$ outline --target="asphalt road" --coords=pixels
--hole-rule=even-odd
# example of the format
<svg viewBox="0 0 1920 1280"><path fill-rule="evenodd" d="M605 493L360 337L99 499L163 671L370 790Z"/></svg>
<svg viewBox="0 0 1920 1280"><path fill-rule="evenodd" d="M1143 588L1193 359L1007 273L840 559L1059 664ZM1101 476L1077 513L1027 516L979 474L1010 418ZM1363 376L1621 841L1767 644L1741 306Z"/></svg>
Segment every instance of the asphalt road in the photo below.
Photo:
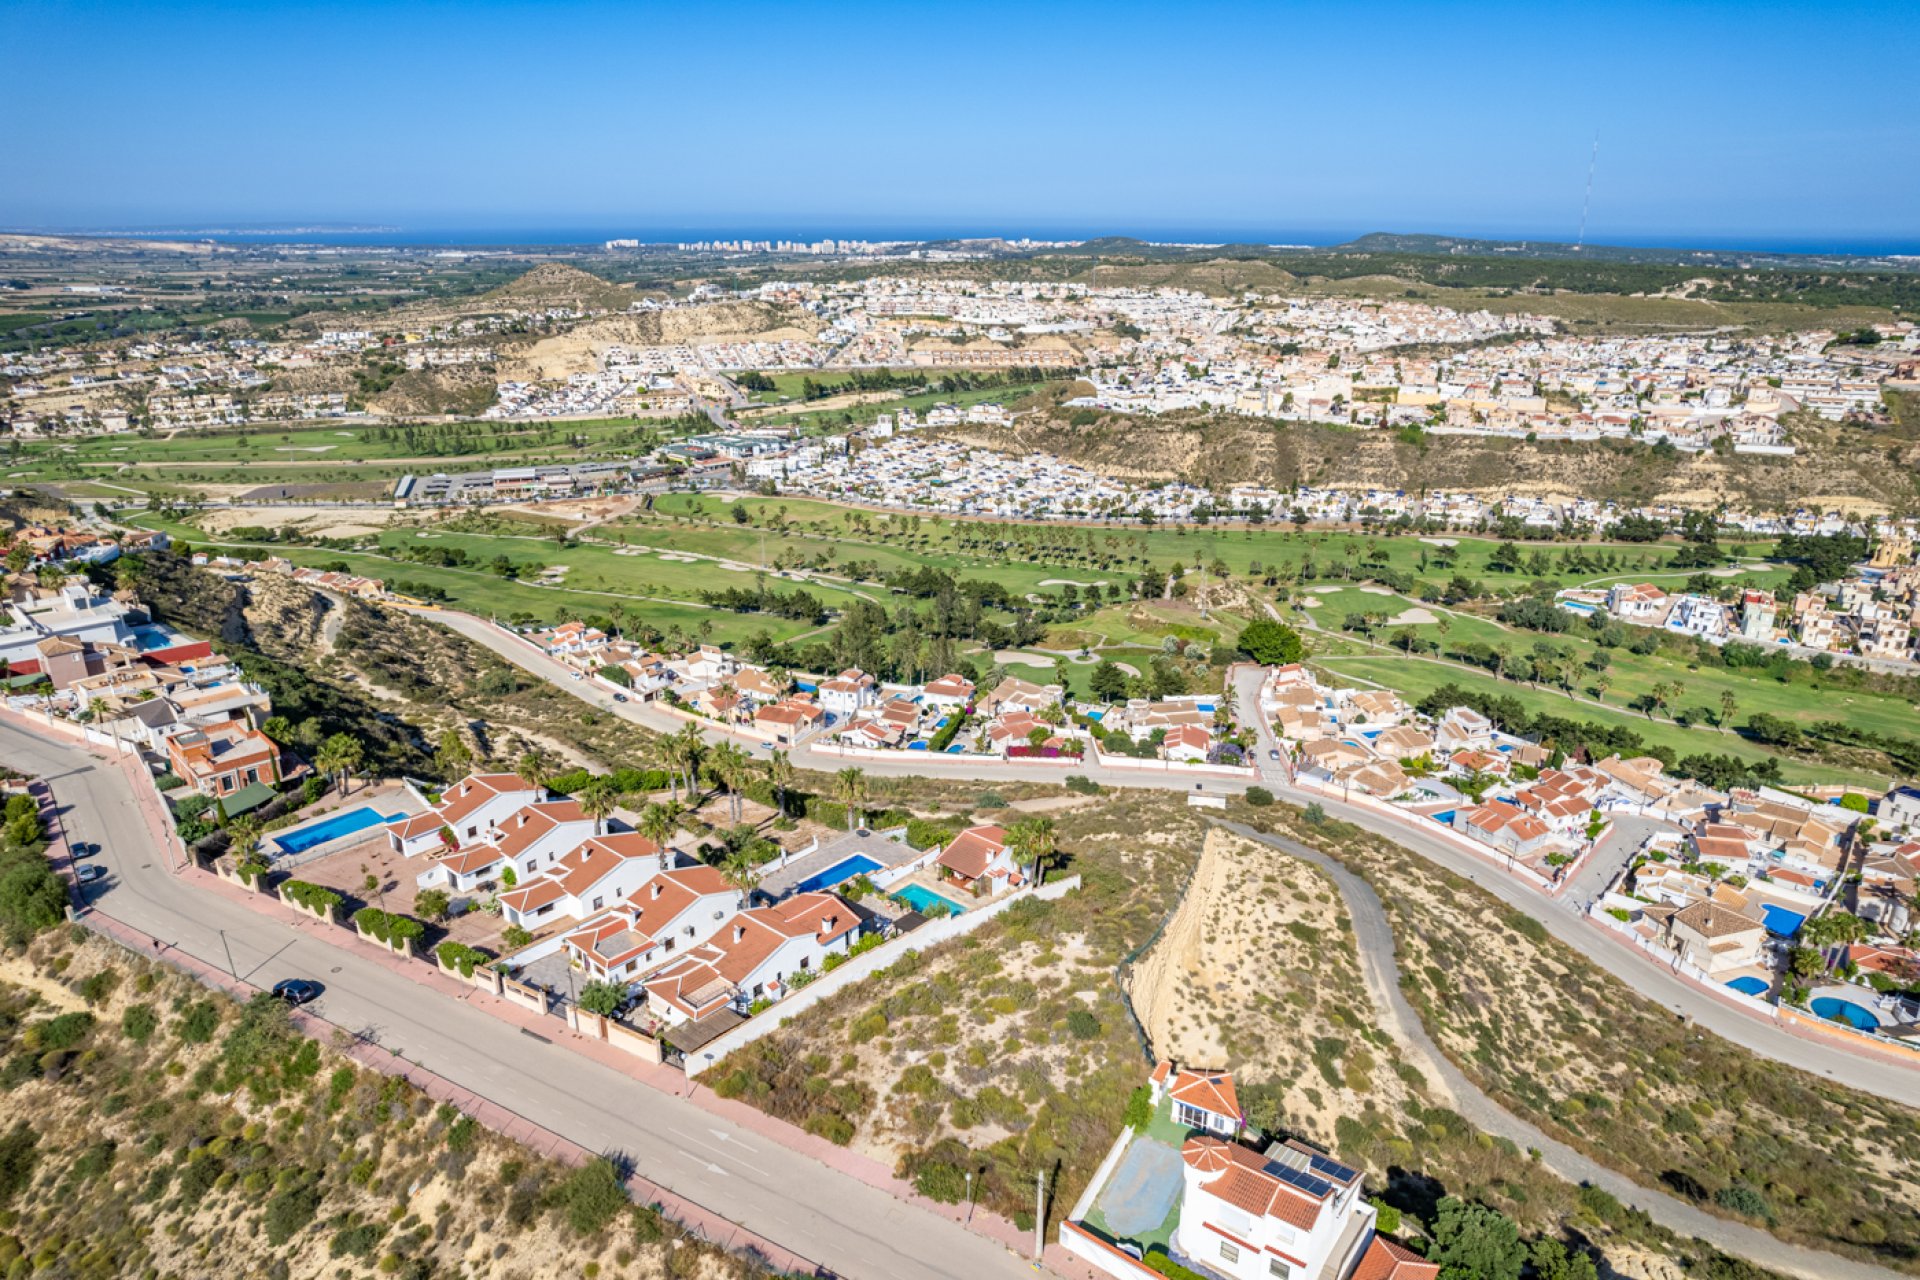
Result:
<svg viewBox="0 0 1920 1280"><path fill-rule="evenodd" d="M1825 1252L1788 1244L1754 1226L1714 1216L1686 1201L1643 1186L1556 1139L1505 1108L1466 1078L1441 1052L1401 989L1392 928L1384 909L1370 885L1333 858L1291 840L1261 833L1236 823L1221 822L1222 828L1315 864L1333 879L1353 918L1356 944L1381 1026L1427 1061L1427 1069L1437 1073L1459 1112L1478 1129L1540 1152L1544 1165L1565 1179L1600 1187L1681 1236L1701 1238L1730 1253L1764 1262L1768 1267L1817 1280L1894 1280L1892 1271Z"/></svg>
<svg viewBox="0 0 1920 1280"><path fill-rule="evenodd" d="M1243 665L1234 671L1236 704L1244 721L1256 725L1260 739L1255 754L1263 785L1278 797L1300 805L1317 802L1330 815L1372 831L1479 884L1522 912L1541 919L1549 932L1645 996L1693 1020L1696 1025L1760 1055L1909 1106L1920 1093L1920 1064L1863 1055L1835 1043L1794 1034L1694 987L1645 954L1583 918L1581 909L1591 893L1575 895L1590 879L1602 883L1609 864L1616 865L1653 823L1637 817L1621 818L1567 893L1553 900L1440 838L1375 812L1292 786L1282 765L1268 758L1278 743L1257 708L1263 669ZM1194 790L1190 776L1104 768L1094 763L1055 771L971 756L937 756L920 753L899 762L831 756L802 746L792 754L796 767L832 772L853 763L873 776L959 776L984 782L1053 780L1075 771L1107 786ZM687 722L654 706L613 702L611 693L590 681L570 679L570 669L478 617L437 610L421 614L468 636L530 673L542 676L586 701L658 732L673 733ZM1199 782L1207 793L1230 794L1246 790L1247 782L1210 777ZM706 731L716 741L726 736L716 728Z"/></svg>
<svg viewBox="0 0 1920 1280"><path fill-rule="evenodd" d="M109 878L87 891L106 913L161 941L262 986L291 976L318 979L327 989L313 1011L591 1150L625 1152L641 1175L847 1277L951 1280L1031 1274L1032 1266L979 1235L894 1199L890 1194L554 1044L543 1043L479 1009L402 978L351 951L178 879L168 871L122 773L82 750L0 723L0 761L49 782L70 838L98 842Z"/></svg>

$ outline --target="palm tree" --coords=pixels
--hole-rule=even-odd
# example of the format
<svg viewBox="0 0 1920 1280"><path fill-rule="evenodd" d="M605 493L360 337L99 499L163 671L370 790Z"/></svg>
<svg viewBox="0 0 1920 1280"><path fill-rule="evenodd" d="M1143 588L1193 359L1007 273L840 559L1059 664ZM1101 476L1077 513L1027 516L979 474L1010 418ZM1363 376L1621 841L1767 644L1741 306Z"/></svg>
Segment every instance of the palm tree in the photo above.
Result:
<svg viewBox="0 0 1920 1280"><path fill-rule="evenodd" d="M699 767L708 747L699 727L689 721L683 728L668 739L668 749L684 771L689 801L693 799L698 787Z"/></svg>
<svg viewBox="0 0 1920 1280"><path fill-rule="evenodd" d="M835 776L833 787L834 799L846 807L849 833L857 826L856 819L867 798L867 781L863 770L857 767L849 767L839 771Z"/></svg>
<svg viewBox="0 0 1920 1280"><path fill-rule="evenodd" d="M551 757L544 748L535 745L522 753L517 760L515 770L518 777L532 789L543 790L546 780L552 773Z"/></svg>
<svg viewBox="0 0 1920 1280"><path fill-rule="evenodd" d="M1593 686L1600 699L1604 704L1605 695L1612 682L1610 675L1603 670L1594 677Z"/></svg>
<svg viewBox="0 0 1920 1280"><path fill-rule="evenodd" d="M1008 833L1010 845L1019 859L1028 863L1031 868L1031 881L1036 887L1040 884L1045 864L1053 855L1057 848L1053 819L1042 816L1025 819L1013 826Z"/></svg>
<svg viewBox="0 0 1920 1280"><path fill-rule="evenodd" d="M360 739L351 734L340 732L329 736L320 746L314 762L317 769L330 776L336 776L344 794L352 775L364 762L365 748Z"/></svg>
<svg viewBox="0 0 1920 1280"><path fill-rule="evenodd" d="M730 821L737 825L741 820L741 798L740 789L745 780L750 762L745 750L731 741L718 744L712 751L710 761L713 773L718 777L728 794Z"/></svg>
<svg viewBox="0 0 1920 1280"><path fill-rule="evenodd" d="M681 808L677 801L649 803L639 814L638 828L641 834L658 846L664 849L678 827Z"/></svg>
<svg viewBox="0 0 1920 1280"><path fill-rule="evenodd" d="M787 790L793 781L794 769L788 751L776 749L772 752L768 763L769 769L769 778L779 814L785 816L785 801Z"/></svg>
<svg viewBox="0 0 1920 1280"><path fill-rule="evenodd" d="M594 821L596 835L605 834L605 820L612 815L619 802L619 794L610 779L603 777L593 777L576 792L573 797L585 815Z"/></svg>
<svg viewBox="0 0 1920 1280"><path fill-rule="evenodd" d="M1728 689L1721 692L1719 700L1720 711L1719 726L1724 734L1727 731L1737 707L1737 699L1735 694L1732 690Z"/></svg>
<svg viewBox="0 0 1920 1280"><path fill-rule="evenodd" d="M725 882L740 892L743 903L749 899L761 880L760 865L752 857L747 848L743 847L729 852L718 868Z"/></svg>
<svg viewBox="0 0 1920 1280"><path fill-rule="evenodd" d="M457 729L449 728L440 735L435 752L436 763L443 774L450 779L470 762L472 757Z"/></svg>

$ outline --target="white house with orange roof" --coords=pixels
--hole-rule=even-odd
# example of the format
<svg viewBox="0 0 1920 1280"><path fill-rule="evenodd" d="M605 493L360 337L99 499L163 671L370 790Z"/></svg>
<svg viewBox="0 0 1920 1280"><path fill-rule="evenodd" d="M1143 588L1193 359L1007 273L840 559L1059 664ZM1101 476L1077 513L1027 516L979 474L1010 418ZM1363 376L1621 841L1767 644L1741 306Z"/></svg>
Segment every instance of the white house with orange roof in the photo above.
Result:
<svg viewBox="0 0 1920 1280"><path fill-rule="evenodd" d="M1181 725L1170 730L1162 742L1161 750L1165 760L1174 761L1204 763L1212 748L1212 735L1208 729L1199 725Z"/></svg>
<svg viewBox="0 0 1920 1280"><path fill-rule="evenodd" d="M922 703L930 708L944 711L967 705L975 695L975 685L959 674L948 674L925 685L922 691Z"/></svg>
<svg viewBox="0 0 1920 1280"><path fill-rule="evenodd" d="M496 897L508 923L531 928L562 917L581 920L618 902L663 870L663 863L672 857L653 841L633 831L591 837L542 868L539 874Z"/></svg>
<svg viewBox="0 0 1920 1280"><path fill-rule="evenodd" d="M820 682L816 692L819 704L830 716L842 720L865 708L877 704L880 699L879 685L872 676L856 668L851 668L830 679Z"/></svg>
<svg viewBox="0 0 1920 1280"><path fill-rule="evenodd" d="M977 885L984 885L987 893L998 894L1022 883L1023 878L1010 849L1006 830L997 824L967 828L954 837L935 860L935 865L960 888L971 890Z"/></svg>
<svg viewBox="0 0 1920 1280"><path fill-rule="evenodd" d="M730 918L709 940L661 968L643 982L648 1011L669 1025L695 1020L726 1008L745 1014L757 1000L781 1000L793 975L821 971L827 955L846 952L860 927L860 917L847 902L831 892L809 892L769 906L747 909Z"/></svg>
<svg viewBox="0 0 1920 1280"><path fill-rule="evenodd" d="M820 728L825 722L826 716L822 708L809 702L789 698L773 704L757 706L753 714L753 728L774 745L789 746L796 744Z"/></svg>
<svg viewBox="0 0 1920 1280"><path fill-rule="evenodd" d="M698 864L659 872L616 905L586 921L564 941L570 959L583 969L588 978L634 985L664 963L709 940L738 911L741 894L712 866Z"/></svg>
<svg viewBox="0 0 1920 1280"><path fill-rule="evenodd" d="M422 887L444 886L460 891L469 891L482 882L506 879L506 871L511 867L515 879L532 878L595 833L595 824L574 801L562 799L525 805L493 826L489 840L463 845L434 856L431 864L416 877Z"/></svg>
<svg viewBox="0 0 1920 1280"><path fill-rule="evenodd" d="M1361 1174L1295 1140L1273 1144L1262 1152L1211 1133L1196 1133L1182 1144L1183 1192L1171 1244L1174 1251L1231 1280L1337 1280L1357 1274L1374 1240L1375 1209L1362 1193Z"/></svg>
<svg viewBox="0 0 1920 1280"><path fill-rule="evenodd" d="M388 828L390 847L407 858L447 847L441 833L450 832L455 848L474 842L491 843L496 826L521 808L545 799L545 789L530 784L513 773L473 774L443 792L438 803L427 810Z"/></svg>
<svg viewBox="0 0 1920 1280"><path fill-rule="evenodd" d="M1244 1115L1239 1105L1232 1076L1228 1072L1178 1068L1170 1060L1157 1063L1148 1084L1156 1104L1163 1096L1170 1100L1174 1122L1191 1128L1229 1136L1238 1135L1245 1127Z"/></svg>

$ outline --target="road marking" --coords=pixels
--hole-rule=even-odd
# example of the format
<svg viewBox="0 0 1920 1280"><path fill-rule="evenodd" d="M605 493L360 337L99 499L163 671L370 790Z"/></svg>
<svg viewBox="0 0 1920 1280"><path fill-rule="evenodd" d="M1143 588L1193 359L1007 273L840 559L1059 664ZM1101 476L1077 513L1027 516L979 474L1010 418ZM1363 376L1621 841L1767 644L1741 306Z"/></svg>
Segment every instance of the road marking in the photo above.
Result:
<svg viewBox="0 0 1920 1280"><path fill-rule="evenodd" d="M712 1133L721 1143L731 1143L740 1149L751 1154L759 1154L751 1146L739 1141L724 1131L710 1128L708 1132Z"/></svg>

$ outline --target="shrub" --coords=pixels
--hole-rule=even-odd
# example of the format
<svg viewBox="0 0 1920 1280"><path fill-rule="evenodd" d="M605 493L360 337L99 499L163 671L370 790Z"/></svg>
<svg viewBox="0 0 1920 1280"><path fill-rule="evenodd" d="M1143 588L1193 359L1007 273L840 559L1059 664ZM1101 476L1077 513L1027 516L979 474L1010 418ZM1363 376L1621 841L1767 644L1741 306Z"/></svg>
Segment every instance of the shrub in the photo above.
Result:
<svg viewBox="0 0 1920 1280"><path fill-rule="evenodd" d="M204 1044L210 1042L220 1023L220 1009L210 1000L202 1000L189 1005L175 1024L176 1034L185 1044Z"/></svg>
<svg viewBox="0 0 1920 1280"><path fill-rule="evenodd" d="M446 919L450 911L451 901L449 893L445 889L434 888L421 891L415 898L415 909L429 920L442 921Z"/></svg>
<svg viewBox="0 0 1920 1280"><path fill-rule="evenodd" d="M1090 1040L1098 1037L1103 1029L1103 1025L1095 1015L1085 1008L1075 1008L1067 1014L1066 1025L1069 1033L1079 1040Z"/></svg>
<svg viewBox="0 0 1920 1280"><path fill-rule="evenodd" d="M950 1204L961 1202L967 1194L968 1183L965 1171L951 1164L938 1162L928 1164L919 1171L914 1180L915 1189L921 1194L939 1203Z"/></svg>
<svg viewBox="0 0 1920 1280"><path fill-rule="evenodd" d="M180 787L185 784L180 777L169 771L157 776L154 781L155 788L164 793Z"/></svg>
<svg viewBox="0 0 1920 1280"><path fill-rule="evenodd" d="M518 950L530 945L532 941L532 933L521 925L510 925L503 931L502 940L507 947Z"/></svg>
<svg viewBox="0 0 1920 1280"><path fill-rule="evenodd" d="M976 808L985 810L1002 809L1009 807L1003 797L991 791L981 793L976 802Z"/></svg>
<svg viewBox="0 0 1920 1280"><path fill-rule="evenodd" d="M580 990L578 1000L579 1007L588 1012L610 1017L627 1001L627 991L624 985L601 980L587 982Z"/></svg>
<svg viewBox="0 0 1920 1280"><path fill-rule="evenodd" d="M908 844L917 850L926 850L945 843L957 833L956 824L916 818L907 823L906 837Z"/></svg>
<svg viewBox="0 0 1920 1280"><path fill-rule="evenodd" d="M159 1017L151 1004L141 1003L129 1006L123 1013L121 1030L124 1037L137 1044L144 1044L159 1026Z"/></svg>
<svg viewBox="0 0 1920 1280"><path fill-rule="evenodd" d="M1103 794L1103 789L1098 783L1083 775L1073 774L1067 776L1064 780L1064 785L1067 790L1083 795L1096 796Z"/></svg>
<svg viewBox="0 0 1920 1280"><path fill-rule="evenodd" d="M1328 816L1320 803L1316 801L1308 804L1305 808L1302 815L1304 821L1311 825L1318 826L1325 824L1328 820Z"/></svg>
<svg viewBox="0 0 1920 1280"><path fill-rule="evenodd" d="M1134 1090L1130 1096L1123 1118L1123 1124L1136 1131L1144 1129L1150 1121L1153 1113L1153 1104L1150 1087L1143 1084Z"/></svg>
<svg viewBox="0 0 1920 1280"><path fill-rule="evenodd" d="M1390 1235L1397 1233L1400 1227L1401 1217L1399 1209L1381 1202L1376 1199L1370 1201L1376 1211L1376 1228L1379 1232Z"/></svg>
<svg viewBox="0 0 1920 1280"><path fill-rule="evenodd" d="M342 895L332 889L300 880L287 880L280 885L280 891L285 899L311 911L331 919L343 901Z"/></svg>
<svg viewBox="0 0 1920 1280"><path fill-rule="evenodd" d="M1173 1260L1156 1245L1153 1250L1148 1251L1143 1260L1149 1269L1171 1280L1207 1280L1203 1275Z"/></svg>
<svg viewBox="0 0 1920 1280"><path fill-rule="evenodd" d="M1773 1211L1769 1202L1759 1191L1747 1183L1737 1181L1715 1192L1714 1201L1720 1207L1743 1216L1772 1221Z"/></svg>
<svg viewBox="0 0 1920 1280"><path fill-rule="evenodd" d="M610 1160L601 1156L572 1174L557 1188L557 1199L572 1230L580 1236L593 1236L604 1230L629 1203L624 1180Z"/></svg>
<svg viewBox="0 0 1920 1280"><path fill-rule="evenodd" d="M277 1247L281 1245L312 1222L321 1202L321 1195L308 1179L303 1179L268 1200L263 1218L263 1226L269 1243Z"/></svg>
<svg viewBox="0 0 1920 1280"><path fill-rule="evenodd" d="M1255 807L1268 807L1274 803L1274 797L1271 791L1263 787L1257 786L1251 786L1245 793L1245 798L1248 804Z"/></svg>
<svg viewBox="0 0 1920 1280"><path fill-rule="evenodd" d="M360 931L396 950L410 949L414 941L424 934L425 926L419 921L397 913L390 913L374 907L366 907L355 913L352 921Z"/></svg>
<svg viewBox="0 0 1920 1280"><path fill-rule="evenodd" d="M64 1013L50 1020L32 1025L28 1030L28 1042L31 1047L43 1050L64 1050L77 1045L91 1030L94 1024L93 1014L82 1011Z"/></svg>
<svg viewBox="0 0 1920 1280"><path fill-rule="evenodd" d="M455 970L464 978L471 978L476 970L487 962L487 955L480 950L454 940L446 940L435 949L436 958L443 967Z"/></svg>

